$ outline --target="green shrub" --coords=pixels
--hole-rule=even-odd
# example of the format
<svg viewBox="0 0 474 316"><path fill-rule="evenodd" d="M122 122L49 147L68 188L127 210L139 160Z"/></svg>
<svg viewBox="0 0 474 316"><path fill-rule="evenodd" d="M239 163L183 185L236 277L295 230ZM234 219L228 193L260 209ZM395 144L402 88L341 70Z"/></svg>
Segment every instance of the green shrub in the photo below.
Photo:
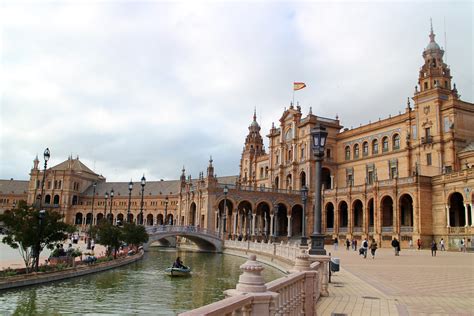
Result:
<svg viewBox="0 0 474 316"><path fill-rule="evenodd" d="M17 271L10 268L8 268L2 271L0 271L0 277L9 277L17 275Z"/></svg>

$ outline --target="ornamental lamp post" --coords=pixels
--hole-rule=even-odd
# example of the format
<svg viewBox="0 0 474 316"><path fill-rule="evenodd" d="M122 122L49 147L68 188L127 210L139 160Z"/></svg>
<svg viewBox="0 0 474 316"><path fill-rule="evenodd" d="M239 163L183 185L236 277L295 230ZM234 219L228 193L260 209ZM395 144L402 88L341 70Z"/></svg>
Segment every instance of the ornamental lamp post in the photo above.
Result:
<svg viewBox="0 0 474 316"><path fill-rule="evenodd" d="M223 190L224 196L223 214L222 219L222 226L223 224L222 231L222 236L224 240L225 238L226 227L227 205L227 201L228 187L229 186L225 185Z"/></svg>
<svg viewBox="0 0 474 316"><path fill-rule="evenodd" d="M131 179L128 185L129 195L128 203L127 218L127 223L130 223L130 215L131 199L131 195L133 187L133 184L132 179Z"/></svg>
<svg viewBox="0 0 474 316"><path fill-rule="evenodd" d="M167 209L169 200L167 195L165 198L165 203L164 201L165 205L164 218L164 226L166 226L167 218Z"/></svg>
<svg viewBox="0 0 474 316"><path fill-rule="evenodd" d="M141 198L140 215L140 219L139 224L142 225L143 225L143 215L144 197L144 188L146 184L146 179L144 175L143 175L141 179L141 185L142 189L141 190Z"/></svg>
<svg viewBox="0 0 474 316"><path fill-rule="evenodd" d="M300 246L307 246L306 227L306 206L308 194L308 188L305 186L303 186L301 190L301 197L303 204L302 224L302 234Z"/></svg>
<svg viewBox="0 0 474 316"><path fill-rule="evenodd" d="M36 246L36 254L35 271L38 272L39 268L39 259L41 243L43 223L44 217L45 219L46 211L44 210L40 210L38 215L39 221L39 231L38 238Z"/></svg>
<svg viewBox="0 0 474 316"><path fill-rule="evenodd" d="M104 198L104 216L106 219L107 215L107 200L109 196L107 191L106 193L105 191Z"/></svg>
<svg viewBox="0 0 474 316"><path fill-rule="evenodd" d="M93 221L94 221L93 217L94 205L95 194L96 190L97 182L94 182L93 185L93 194L92 198L91 215L91 219L89 233L89 237L87 241L87 245L86 249L91 249L92 230Z"/></svg>
<svg viewBox="0 0 474 316"><path fill-rule="evenodd" d="M309 254L314 255L326 255L326 252L324 248L324 236L321 232L321 199L322 177L322 163L327 136L326 128L319 125L311 130L312 142L312 148L316 163L315 183L314 190L315 192L313 220L314 223L313 228L313 232L311 236L311 249L309 250Z"/></svg>
<svg viewBox="0 0 474 316"><path fill-rule="evenodd" d="M113 187L110 192L110 211L109 213L110 217L110 221L113 226L113 221L112 208L113 202L114 192Z"/></svg>
<svg viewBox="0 0 474 316"><path fill-rule="evenodd" d="M44 166L43 177L41 185L41 192L39 204L39 209L41 209L42 205L43 196L44 192L44 186L46 174L47 167L47 163L50 158L50 152L49 148L46 148L43 155L44 159Z"/></svg>

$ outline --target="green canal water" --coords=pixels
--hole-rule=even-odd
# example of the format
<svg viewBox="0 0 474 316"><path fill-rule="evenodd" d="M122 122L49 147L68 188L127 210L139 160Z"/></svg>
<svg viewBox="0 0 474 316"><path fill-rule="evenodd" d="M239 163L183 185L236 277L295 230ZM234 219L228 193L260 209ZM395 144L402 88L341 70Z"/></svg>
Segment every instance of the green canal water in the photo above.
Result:
<svg viewBox="0 0 474 316"><path fill-rule="evenodd" d="M130 265L105 272L54 283L8 291L0 293L0 315L154 315L173 315L217 301L224 298L223 290L234 288L241 273L239 266L244 263L247 259L229 255L193 252L188 252L152 247L141 261ZM170 277L164 273L164 269L172 263L179 254L185 264L191 266L193 272L191 277ZM266 265L263 273L266 283L284 275L281 271Z"/></svg>

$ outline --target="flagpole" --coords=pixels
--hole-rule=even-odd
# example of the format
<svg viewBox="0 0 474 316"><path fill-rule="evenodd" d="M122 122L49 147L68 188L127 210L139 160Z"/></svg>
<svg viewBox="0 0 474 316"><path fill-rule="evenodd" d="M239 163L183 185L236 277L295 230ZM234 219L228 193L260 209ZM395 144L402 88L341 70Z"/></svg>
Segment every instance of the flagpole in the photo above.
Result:
<svg viewBox="0 0 474 316"><path fill-rule="evenodd" d="M293 91L292 104L294 107L294 99L295 95L294 82L296 81L293 81L293 90L292 88Z"/></svg>

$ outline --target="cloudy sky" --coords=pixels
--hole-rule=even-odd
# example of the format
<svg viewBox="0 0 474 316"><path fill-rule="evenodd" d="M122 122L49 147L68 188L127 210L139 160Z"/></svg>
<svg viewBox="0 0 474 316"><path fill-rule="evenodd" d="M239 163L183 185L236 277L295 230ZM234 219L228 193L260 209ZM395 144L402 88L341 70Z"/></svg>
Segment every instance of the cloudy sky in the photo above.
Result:
<svg viewBox="0 0 474 316"><path fill-rule="evenodd" d="M42 161L43 150L49 146L52 155L50 166L62 162L71 154L111 181L138 180L144 172L149 180L178 178L183 164L194 178L206 168L209 155L213 157L217 175L236 175L243 143L255 106L263 134L267 134L272 122L277 122L292 98L292 81L304 81L308 87L296 93L296 98L306 115L311 105L314 114L334 118L337 114L345 127L357 126L404 111L407 97L413 94L422 60L421 53L427 44L431 16L438 44L446 48L446 59L463 100L473 102L473 3L469 1L452 2L410 1L329 2L217 1L198 2L127 1L16 1L0 0L0 179L26 179L36 153Z"/></svg>

